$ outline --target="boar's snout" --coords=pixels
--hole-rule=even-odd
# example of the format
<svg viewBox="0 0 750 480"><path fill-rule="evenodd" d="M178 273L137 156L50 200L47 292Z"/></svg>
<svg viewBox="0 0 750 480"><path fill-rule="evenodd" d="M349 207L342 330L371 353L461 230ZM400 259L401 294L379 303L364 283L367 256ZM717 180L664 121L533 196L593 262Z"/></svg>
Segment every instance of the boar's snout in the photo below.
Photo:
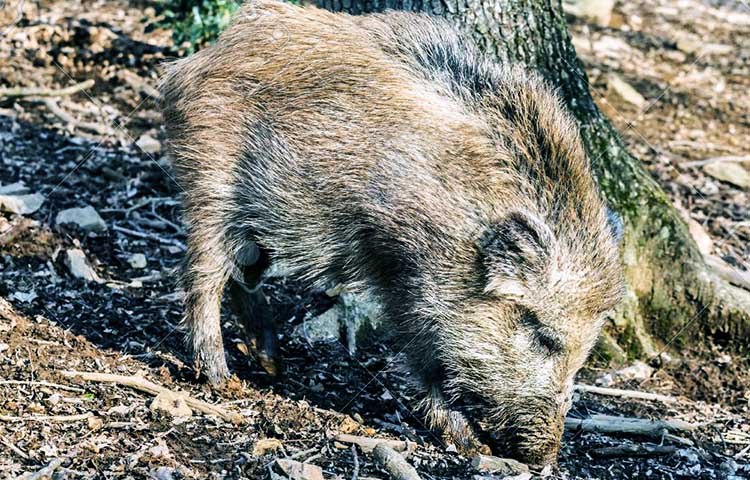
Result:
<svg viewBox="0 0 750 480"><path fill-rule="evenodd" d="M500 454L512 457L527 464L542 466L556 463L564 427L564 419L567 412L566 406L553 403L535 404L528 402L522 406L523 410L504 422L503 426L490 432L492 451L497 450Z"/></svg>

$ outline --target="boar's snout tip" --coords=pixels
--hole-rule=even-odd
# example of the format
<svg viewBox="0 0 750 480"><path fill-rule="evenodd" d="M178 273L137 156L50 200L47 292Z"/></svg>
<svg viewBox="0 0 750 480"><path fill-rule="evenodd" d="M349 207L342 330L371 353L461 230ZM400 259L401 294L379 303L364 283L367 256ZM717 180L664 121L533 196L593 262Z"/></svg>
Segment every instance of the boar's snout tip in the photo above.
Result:
<svg viewBox="0 0 750 480"><path fill-rule="evenodd" d="M503 433L491 435L492 439L490 445L493 453L508 456L514 459L536 468L541 469L549 465L553 466L557 464L557 459L560 447L560 437L554 432L550 432L550 435L531 434L531 435L518 432L509 435L507 431Z"/></svg>

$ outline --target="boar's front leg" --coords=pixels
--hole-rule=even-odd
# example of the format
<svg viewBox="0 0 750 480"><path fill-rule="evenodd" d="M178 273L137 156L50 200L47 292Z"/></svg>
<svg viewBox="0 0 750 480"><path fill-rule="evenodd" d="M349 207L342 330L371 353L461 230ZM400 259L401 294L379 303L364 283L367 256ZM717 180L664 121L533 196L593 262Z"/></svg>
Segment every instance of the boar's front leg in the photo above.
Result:
<svg viewBox="0 0 750 480"><path fill-rule="evenodd" d="M480 452L484 453L488 449L478 440L474 431L464 414L452 408L444 398L438 386L430 386L426 398L422 401L421 408L431 428L438 430L442 433L444 440L448 443L454 444L463 455L471 455Z"/></svg>
<svg viewBox="0 0 750 480"><path fill-rule="evenodd" d="M223 343L221 328L221 302L223 291L233 265L222 241L222 236L195 227L190 229L188 236L188 247L183 282L185 293L185 316L184 321L189 331L189 341L192 345L194 365L198 374L204 374L212 384L219 384L229 376Z"/></svg>

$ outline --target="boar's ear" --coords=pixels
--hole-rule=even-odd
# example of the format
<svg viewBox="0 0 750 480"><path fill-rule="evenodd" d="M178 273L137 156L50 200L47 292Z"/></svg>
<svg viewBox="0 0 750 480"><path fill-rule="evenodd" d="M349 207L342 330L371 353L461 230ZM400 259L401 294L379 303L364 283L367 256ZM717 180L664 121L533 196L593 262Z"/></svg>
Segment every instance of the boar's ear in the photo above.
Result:
<svg viewBox="0 0 750 480"><path fill-rule="evenodd" d="M520 299L525 295L529 281L533 278L543 276L550 263L550 252L555 239L553 233L547 224L535 214L527 211L516 210L509 213L506 218L490 227L482 245L482 261L486 275L484 292L507 298Z"/></svg>

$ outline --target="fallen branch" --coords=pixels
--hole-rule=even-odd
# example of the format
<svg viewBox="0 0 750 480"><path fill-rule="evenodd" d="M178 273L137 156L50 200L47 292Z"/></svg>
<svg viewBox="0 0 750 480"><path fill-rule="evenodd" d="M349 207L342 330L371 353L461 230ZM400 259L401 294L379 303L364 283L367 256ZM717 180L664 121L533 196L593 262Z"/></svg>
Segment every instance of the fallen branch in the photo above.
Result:
<svg viewBox="0 0 750 480"><path fill-rule="evenodd" d="M93 79L90 79L72 86L58 89L53 89L42 87L22 87L0 88L0 97L25 97L29 96L48 97L52 97L67 96L92 87L95 83Z"/></svg>
<svg viewBox="0 0 750 480"><path fill-rule="evenodd" d="M384 443L381 442L374 448L373 453L374 459L383 469L387 471L392 480L421 480L415 468L411 465L397 452Z"/></svg>
<svg viewBox="0 0 750 480"><path fill-rule="evenodd" d="M87 413L72 415L41 415L19 416L0 415L0 421L9 422L38 421L51 422L73 422L87 419L94 415L90 412L85 412Z"/></svg>
<svg viewBox="0 0 750 480"><path fill-rule="evenodd" d="M334 437L334 440L344 443L358 445L364 453L369 453L373 451L377 445L384 444L395 451L402 452L408 450L408 442L397 440L380 439L346 434L339 434Z"/></svg>
<svg viewBox="0 0 750 480"><path fill-rule="evenodd" d="M29 460L30 458L27 453L22 450L13 443L9 441L2 437L0 437L0 442L4 445L9 449L18 455L22 458Z"/></svg>
<svg viewBox="0 0 750 480"><path fill-rule="evenodd" d="M358 480L359 473L360 467L356 447L355 445L351 445L351 450L353 458L353 471L352 475L351 480Z"/></svg>
<svg viewBox="0 0 750 480"><path fill-rule="evenodd" d="M106 383L111 383L130 387L155 396L162 393L169 395L179 396L183 398L188 406L209 415L214 415L232 423L239 424L243 422L243 416L225 411L219 407L190 396L182 392L175 392L152 382L142 377L91 372L63 371L62 375L71 378L78 377L83 380Z"/></svg>
<svg viewBox="0 0 750 480"><path fill-rule="evenodd" d="M117 74L118 78L126 83L137 92L141 92L158 101L161 97L160 92L154 87L147 83L147 81L138 75L127 70L120 70Z"/></svg>
<svg viewBox="0 0 750 480"><path fill-rule="evenodd" d="M115 225L113 225L112 229L119 232L132 236L139 238L153 240L163 244L173 245L179 248L183 251L185 251L186 247L183 243L176 240L163 238L152 234L148 234Z"/></svg>
<svg viewBox="0 0 750 480"><path fill-rule="evenodd" d="M578 419L569 417L565 419L565 428L574 431L641 435L658 438L670 431L678 431L682 432L695 430L698 426L681 420L652 420L604 415L594 415L590 418L584 419Z"/></svg>
<svg viewBox="0 0 750 480"><path fill-rule="evenodd" d="M0 385L19 385L40 386L44 386L61 390L64 390L79 393L84 393L86 390L76 387L64 385L43 381L31 381L9 380L0 380Z"/></svg>
<svg viewBox="0 0 750 480"><path fill-rule="evenodd" d="M613 396L623 398L628 398L645 400L658 401L665 403L673 403L677 401L677 398L670 396L633 390L627 390L601 387L579 384L574 385L576 391L607 396Z"/></svg>
<svg viewBox="0 0 750 480"><path fill-rule="evenodd" d="M646 445L640 444L635 445L622 445L610 447L605 447L593 449L589 453L593 456L599 458L611 458L634 457L648 457L668 455L672 454L678 451L680 447L672 446Z"/></svg>
<svg viewBox="0 0 750 480"><path fill-rule="evenodd" d="M703 166L714 163L727 162L750 162L750 155L738 156L732 155L730 156L725 156L709 158L704 160L697 161L685 162L680 164L681 167L698 167Z"/></svg>
<svg viewBox="0 0 750 480"><path fill-rule="evenodd" d="M97 123L83 122L78 120L66 112L58 105L56 101L51 98L45 98L41 100L53 114L65 122L70 127L90 131L100 135L105 135L109 133L109 130L105 127Z"/></svg>

